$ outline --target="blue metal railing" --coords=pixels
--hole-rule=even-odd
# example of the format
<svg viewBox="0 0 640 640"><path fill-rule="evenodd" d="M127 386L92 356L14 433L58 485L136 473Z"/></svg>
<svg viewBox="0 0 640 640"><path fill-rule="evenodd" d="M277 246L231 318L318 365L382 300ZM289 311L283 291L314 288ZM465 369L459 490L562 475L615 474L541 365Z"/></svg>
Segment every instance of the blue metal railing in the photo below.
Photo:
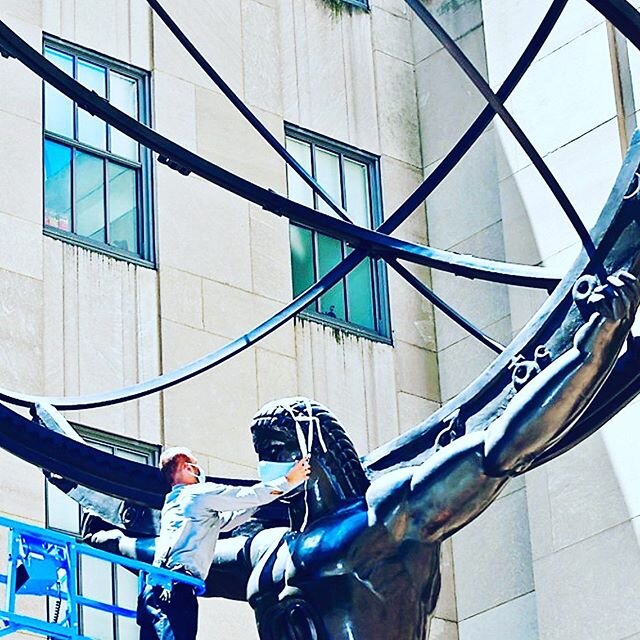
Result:
<svg viewBox="0 0 640 640"><path fill-rule="evenodd" d="M6 585L4 608L0 608L0 638L19 631L26 631L58 639L89 640L87 636L81 635L79 620L79 607L87 607L123 617L133 618L137 615L134 610L83 596L77 591L76 578L80 556L88 556L118 565L138 573L139 591L145 582L167 588L176 583L191 585L199 595L205 591L204 581L196 578L109 553L78 542L71 536L20 522L0 516L0 529L8 530L8 551L7 574L0 573L0 584ZM65 613L62 618L50 621L17 612L18 596L28 596L56 597L60 602L66 601Z"/></svg>

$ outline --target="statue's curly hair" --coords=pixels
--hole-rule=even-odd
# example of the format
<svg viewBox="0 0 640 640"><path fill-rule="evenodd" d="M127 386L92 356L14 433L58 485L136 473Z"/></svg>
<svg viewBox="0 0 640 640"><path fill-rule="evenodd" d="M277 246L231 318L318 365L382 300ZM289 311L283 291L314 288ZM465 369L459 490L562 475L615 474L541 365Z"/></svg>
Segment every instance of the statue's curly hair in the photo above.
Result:
<svg viewBox="0 0 640 640"><path fill-rule="evenodd" d="M363 496L370 484L353 444L336 417L329 409L317 402L303 397L295 397L273 401L267 404L254 415L251 427L255 451L260 459L268 458L278 446L272 441L281 433L283 442L297 442L295 427L295 423L289 411L296 415L308 416L308 407L311 407L312 417L318 417L322 436L328 451L322 454L323 461L330 469L346 498ZM314 453L320 451L320 445L316 436L313 446Z"/></svg>

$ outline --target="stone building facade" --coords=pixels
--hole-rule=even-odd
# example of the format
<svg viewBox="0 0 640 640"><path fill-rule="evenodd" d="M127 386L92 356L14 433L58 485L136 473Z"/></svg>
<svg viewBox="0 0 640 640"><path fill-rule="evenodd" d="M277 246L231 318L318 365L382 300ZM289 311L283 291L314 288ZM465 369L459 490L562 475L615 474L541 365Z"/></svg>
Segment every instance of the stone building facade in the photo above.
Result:
<svg viewBox="0 0 640 640"><path fill-rule="evenodd" d="M56 95L44 92L41 80L14 60L0 60L0 379L3 387L45 395L75 395L123 387L174 369L242 334L292 300L292 234L289 223L194 176L185 177L134 149L131 163L110 128L89 142L94 123L72 106L72 132L64 135L53 120ZM336 13L321 0L171 0L165 6L213 66L279 140L315 149L314 172L340 157L343 192L347 165L375 171L381 185L369 183L370 206L388 217L435 166L484 106L483 100L402 0L370 0L366 12L350 5ZM155 446L190 445L210 473L247 477L256 476L248 424L254 412L271 398L300 394L314 397L334 409L362 455L413 426L463 389L490 361L493 354L437 312L391 271L381 274L370 326L341 322L329 305L286 325L251 349L208 373L150 398L111 407L66 414L103 445L151 456ZM612 424L564 457L511 483L492 508L443 547L444 587L429 636L433 640L532 639L621 640L640 638L639 474L633 458L640 450L632 403ZM295 187L280 158L264 143L199 69L143 0L2 0L0 18L39 51L48 48L78 74L106 76L105 92L136 81L137 111L161 133L233 172L285 195ZM611 188L636 119L635 93L640 85L640 57L585 1L569 0L564 16L508 105L588 223L594 222ZM577 239L534 168L504 127L492 124L452 175L397 232L406 239L453 251L565 269L577 251ZM549 6L548 0L432 0L425 2L495 88L500 85ZM438 294L497 340L507 343L545 299L541 294L412 268ZM56 497L36 469L0 451L0 512L30 522L51 524ZM206 601L201 609L202 636L255 638L251 610L243 603ZM110 215L124 196L113 190L112 168L136 183L135 203L118 219ZM50 176L55 151L70 158L68 192ZM104 181L83 187L80 163L102 162ZM83 230L82 219L102 207L105 228ZM134 632L103 620L106 638L128 638ZM346 284L346 315L358 311ZM326 267L316 238L316 273Z"/></svg>

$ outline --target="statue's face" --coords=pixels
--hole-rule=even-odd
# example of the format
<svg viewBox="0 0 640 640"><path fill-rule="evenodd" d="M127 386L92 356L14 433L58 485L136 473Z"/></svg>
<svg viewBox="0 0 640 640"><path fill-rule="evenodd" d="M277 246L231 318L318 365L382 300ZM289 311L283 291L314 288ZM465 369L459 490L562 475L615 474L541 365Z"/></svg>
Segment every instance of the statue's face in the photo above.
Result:
<svg viewBox="0 0 640 640"><path fill-rule="evenodd" d="M295 433L290 434L279 428L262 427L259 440L256 444L256 450L260 460L275 462L294 462L301 458L302 454Z"/></svg>

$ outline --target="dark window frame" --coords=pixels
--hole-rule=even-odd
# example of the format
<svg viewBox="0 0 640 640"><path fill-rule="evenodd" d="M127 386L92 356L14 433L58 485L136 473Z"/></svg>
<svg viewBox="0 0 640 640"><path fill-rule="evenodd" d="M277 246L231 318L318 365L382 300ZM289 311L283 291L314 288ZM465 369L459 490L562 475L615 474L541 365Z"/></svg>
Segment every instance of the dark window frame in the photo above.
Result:
<svg viewBox="0 0 640 640"><path fill-rule="evenodd" d="M315 148L319 147L340 157L340 167L341 185L344 185L344 157L367 166L369 194L370 222L373 229L383 222L382 186L379 156L291 123L285 122L284 128L285 138L291 138L310 145L311 153L312 172L315 177ZM383 260L374 258L372 261L373 311L376 329L372 330L356 324L326 315L314 309L305 308L299 315L303 318L330 326L352 334L392 345L392 337L388 278L386 264ZM290 225L311 231L313 235L314 263L314 280L318 280L318 253L317 246L318 232L306 226L290 222ZM346 207L346 190L341 188L341 206ZM315 192L313 196L314 208L318 209L318 204L321 200ZM342 253L343 259L347 254L347 244L342 242ZM347 286L345 284L345 294L348 300ZM288 172L293 170L287 167Z"/></svg>
<svg viewBox="0 0 640 640"><path fill-rule="evenodd" d="M359 8L369 10L369 4L368 0L341 0L346 4L351 5Z"/></svg>
<svg viewBox="0 0 640 640"><path fill-rule="evenodd" d="M72 424L75 430L85 440L88 445L92 444L112 447L138 455L146 456L148 464L157 466L160 455L161 447L129 437L100 430L82 425ZM74 536L79 540L81 508L78 504L78 528L77 532L58 528L50 524L50 510L49 499L50 483L45 479L44 505L45 515L45 526L55 531ZM114 602L118 602L119 595L118 578L118 565L111 565L110 569L111 583L111 595ZM118 621L118 616L112 614L112 636L114 640L120 640ZM80 562L76 578L76 587L80 593L82 587L83 569ZM51 615L51 598L47 598L47 605L48 616ZM80 623L82 628L83 621L82 611L79 611Z"/></svg>
<svg viewBox="0 0 640 640"><path fill-rule="evenodd" d="M139 161L137 162L106 150L99 149L75 139L78 123L78 105L73 101L74 138L47 131L45 125L45 81L42 85L42 148L43 178L42 183L43 205L43 234L141 266L153 268L157 267L156 252L157 239L153 201L153 164L151 151L138 143ZM136 205L138 210L137 229L138 254L78 234L71 230L64 230L45 224L45 212L44 147L47 140L63 145L72 150L71 180L72 184L72 209L71 213L72 225L75 218L73 199L73 184L75 180L73 168L76 150L102 159L106 159L136 171L135 176ZM73 56L74 76L78 57L137 81L138 119L141 123L151 126L151 77L149 72L101 53L61 39L46 32L43 36L43 56L47 47L63 54ZM105 206L105 221L108 233L108 210ZM105 183L105 205L108 203L108 190ZM110 137L111 125L107 129L107 141Z"/></svg>

